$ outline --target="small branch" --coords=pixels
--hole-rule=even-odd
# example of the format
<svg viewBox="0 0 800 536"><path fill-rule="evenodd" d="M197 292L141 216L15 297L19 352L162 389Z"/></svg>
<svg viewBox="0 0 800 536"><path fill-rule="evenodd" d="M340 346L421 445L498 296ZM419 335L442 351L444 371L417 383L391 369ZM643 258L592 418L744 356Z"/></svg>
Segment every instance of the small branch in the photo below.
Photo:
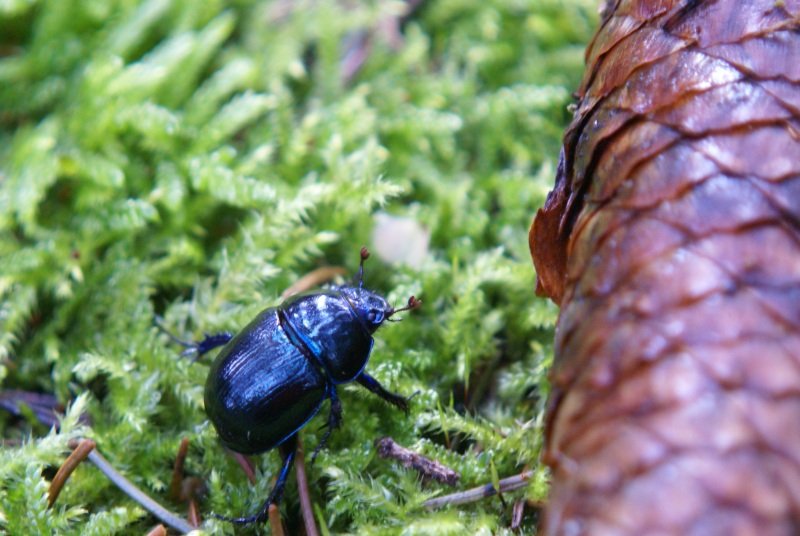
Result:
<svg viewBox="0 0 800 536"><path fill-rule="evenodd" d="M202 523L202 517L200 513L197 501L193 498L190 498L188 504L188 509L187 516L188 522L191 526L195 528L199 527Z"/></svg>
<svg viewBox="0 0 800 536"><path fill-rule="evenodd" d="M438 508L449 505L455 505L473 502L496 495L498 492L492 484L487 484L478 487L448 495L429 499L422 504L423 507L431 509ZM500 492L503 493L512 491L526 487L534 472L529 470L517 475L501 479L499 483Z"/></svg>
<svg viewBox="0 0 800 536"><path fill-rule="evenodd" d="M390 15L378 21L374 28L366 29L356 32L346 37L342 46L344 53L339 63L343 81L347 84L351 83L361 69L371 53L374 36L380 36L394 51L399 51L404 43L401 28L405 22L409 20L423 4L425 0L406 0L406 5L403 11L395 15Z"/></svg>
<svg viewBox="0 0 800 536"><path fill-rule="evenodd" d="M91 439L82 439L74 448L72 452L63 463L52 480L48 492L48 507L52 507L59 495L69 477L79 464L87 458L96 445Z"/></svg>
<svg viewBox="0 0 800 536"><path fill-rule="evenodd" d="M188 452L189 442L188 438L183 437L181 441L175 460L169 494L171 499L176 502L181 501L181 491L184 474L184 464Z"/></svg>
<svg viewBox="0 0 800 536"><path fill-rule="evenodd" d="M170 498L175 502L180 503L185 502L188 504L187 509L187 519L190 525L194 527L199 527L202 523L202 519L196 498L205 491L205 484L201 479L194 477L186 477L184 468L189 446L189 442L188 438L182 438L179 447L174 464L172 478L170 485L169 492Z"/></svg>
<svg viewBox="0 0 800 536"><path fill-rule="evenodd" d="M510 526L511 530L515 531L520 528L523 516L526 503L525 499L520 499L515 502L512 511L512 517Z"/></svg>
<svg viewBox="0 0 800 536"><path fill-rule="evenodd" d="M79 442L70 442L70 446L74 450L61 467L54 478L49 491L49 505L54 503L65 481L80 462L87 458L114 484L129 497L167 525L183 533L191 532L194 528L185 520L160 505L121 474L99 453L93 441L85 439ZM45 394L31 393L23 391L2 391L0 395L0 409L4 409L16 415L21 415L19 404L33 405L36 418L50 427L58 427L58 403L54 396ZM79 421L88 423L88 417L81 415Z"/></svg>
<svg viewBox="0 0 800 536"><path fill-rule="evenodd" d="M25 417L23 407L29 408L38 420L49 428L58 427L58 417L63 407L58 402L55 396L50 394L33 392L18 390L8 390L0 392L0 409L3 409L18 417Z"/></svg>
<svg viewBox="0 0 800 536"><path fill-rule="evenodd" d="M256 484L257 480L253 463L246 455L239 453L229 449L226 449L234 458L243 470L251 484Z"/></svg>
<svg viewBox="0 0 800 536"><path fill-rule="evenodd" d="M319 532L317 528L314 516L313 507L310 495L305 467L303 446L302 442L298 437L298 445L295 460L295 469L302 516L304 521L305 531L307 536L319 536Z"/></svg>
<svg viewBox="0 0 800 536"><path fill-rule="evenodd" d="M302 277L284 291L281 295L281 299L285 299L296 294L315 288L325 283L334 279L335 277L344 275L348 272L344 268L340 267L325 266L312 271Z"/></svg>
<svg viewBox="0 0 800 536"><path fill-rule="evenodd" d="M283 526L281 521L279 509L276 504L273 503L269 505L268 512L269 523L271 528L271 532L272 536L284 536Z"/></svg>
<svg viewBox="0 0 800 536"><path fill-rule="evenodd" d="M177 530L183 533L191 532L194 528L185 520L173 513L169 511L155 501L121 474L95 449L90 452L88 456L89 460L113 483L129 497L164 523Z"/></svg>
<svg viewBox="0 0 800 536"><path fill-rule="evenodd" d="M164 526L160 524L156 526L146 535L149 536L167 536L167 532Z"/></svg>
<svg viewBox="0 0 800 536"><path fill-rule="evenodd" d="M460 478L460 474L436 461L426 457L416 452L406 448L398 444L390 437L385 437L375 441L379 456L399 460L405 468L412 468L419 472L425 479L432 479L451 486L455 486Z"/></svg>

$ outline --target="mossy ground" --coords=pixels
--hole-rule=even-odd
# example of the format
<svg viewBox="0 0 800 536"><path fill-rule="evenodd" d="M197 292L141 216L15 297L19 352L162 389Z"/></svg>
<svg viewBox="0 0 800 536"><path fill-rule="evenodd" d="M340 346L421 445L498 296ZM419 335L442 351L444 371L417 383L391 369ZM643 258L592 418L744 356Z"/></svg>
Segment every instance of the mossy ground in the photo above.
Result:
<svg viewBox="0 0 800 536"><path fill-rule="evenodd" d="M374 258L368 263L368 285L400 304L412 293L425 301L422 309L379 331L369 370L390 389L404 393L419 391L408 418L354 385L340 389L346 421L309 471L318 518L325 534L497 534L508 530L512 510L497 499L431 512L419 508L423 499L452 490L421 482L415 473L376 456L372 441L386 434L459 470L463 489L534 467L536 476L527 490L507 497L542 499L546 493L545 472L537 464L555 307L533 295L534 277L527 246L527 227L551 186L570 95L582 70L582 54L597 12L593 0L430 0L402 25L402 44L386 37L386 16L403 10L403 2L118 0L0 0L0 388L53 393L72 404L59 433L0 413L0 435L25 442L0 448L0 530L13 534L143 534L157 522L86 463L72 476L54 508L46 509L48 482L74 436L93 437L102 453L132 481L170 508L166 491L180 438L191 438L187 471L204 478L209 488L202 510L238 515L257 509L272 483L265 476L254 488L220 446L203 413L202 390L207 364L185 361L152 324L156 315L185 336L240 328L261 309L279 303L282 290L321 264L357 268L359 246L370 243L377 210L412 218L431 231L430 250L420 267L392 266ZM342 64L364 31L372 35L365 64L347 81ZM293 533L298 524L297 492L292 478L282 512ZM301 434L308 449L316 445L325 416L318 416ZM280 461L274 452L257 459L261 474L273 475ZM210 519L203 528L210 533L233 533L231 525ZM534 533L536 519L529 509L521 530ZM77 424L82 410L91 415L91 426Z"/></svg>

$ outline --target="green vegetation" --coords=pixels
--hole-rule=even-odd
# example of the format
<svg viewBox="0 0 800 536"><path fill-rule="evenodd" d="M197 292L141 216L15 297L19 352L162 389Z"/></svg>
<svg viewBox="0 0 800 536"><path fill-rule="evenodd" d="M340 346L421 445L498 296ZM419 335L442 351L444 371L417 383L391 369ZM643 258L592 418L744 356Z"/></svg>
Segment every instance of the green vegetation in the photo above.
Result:
<svg viewBox="0 0 800 536"><path fill-rule="evenodd" d="M379 330L369 370L390 389L407 394L419 390L408 418L355 385L340 389L345 421L309 471L312 495L323 534L497 534L508 530L512 509L494 499L433 512L419 508L425 498L454 491L377 456L372 441L387 435L460 471L462 489L533 468L536 475L528 489L505 497L543 499L547 474L537 465L555 306L533 295L535 277L527 248L527 227L551 186L571 92L580 77L583 50L596 18L594 0L431 0L404 24L401 43L392 43L381 21L403 9L403 2L372 2L215 0L0 0L0 388L53 393L71 406L58 432L0 412L0 436L11 441L0 449L0 531L15 534L143 534L157 522L86 463L73 474L53 509L47 509L47 488L73 437L90 436L112 464L153 497L177 512L186 508L167 499L171 468L181 437L192 440L186 470L205 479L209 489L201 511L241 515L255 510L265 498L279 462L276 452L257 458L260 480L254 487L220 446L203 412L202 389L208 365L188 362L152 324L158 313L176 333L197 338L205 331L238 330L261 309L279 303L282 291L316 266L341 265L356 272L359 246L370 243L376 211L413 218L431 231L430 251L421 266L388 265L373 255L367 266L367 284L400 305L411 293L423 299L423 308ZM351 80L342 79L342 58L352 51L353 35L373 30L366 61ZM299 523L297 490L292 476L281 511L293 534ZM319 441L327 407L301 434L308 451ZM234 533L233 526L211 519L203 527L208 533ZM537 519L528 509L522 530L532 534ZM80 412L88 412L92 425L78 424ZM239 532L269 532L266 526Z"/></svg>

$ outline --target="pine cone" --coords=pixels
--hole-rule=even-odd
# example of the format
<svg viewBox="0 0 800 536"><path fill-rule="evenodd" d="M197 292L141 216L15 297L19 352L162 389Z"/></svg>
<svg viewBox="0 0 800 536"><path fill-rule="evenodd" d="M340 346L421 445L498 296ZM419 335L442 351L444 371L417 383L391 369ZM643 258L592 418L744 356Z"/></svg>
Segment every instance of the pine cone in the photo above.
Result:
<svg viewBox="0 0 800 536"><path fill-rule="evenodd" d="M533 223L529 240L538 275L537 291L562 305L556 336L545 458L552 468L552 490L544 521L544 534L726 534L796 534L800 532L800 0L618 0L607 3L599 31L586 51L587 67L573 121L566 132L556 185Z"/></svg>

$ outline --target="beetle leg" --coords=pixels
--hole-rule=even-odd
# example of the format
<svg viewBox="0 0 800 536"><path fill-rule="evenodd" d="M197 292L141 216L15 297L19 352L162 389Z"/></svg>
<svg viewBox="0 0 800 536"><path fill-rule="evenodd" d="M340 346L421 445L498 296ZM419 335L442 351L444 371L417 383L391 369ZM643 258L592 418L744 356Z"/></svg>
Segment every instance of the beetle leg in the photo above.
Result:
<svg viewBox="0 0 800 536"><path fill-rule="evenodd" d="M186 356L196 354L195 360L206 353L216 348L227 344L234 336L228 332L222 332L214 334L204 334L204 338L200 341L192 344L180 354Z"/></svg>
<svg viewBox="0 0 800 536"><path fill-rule="evenodd" d="M267 519L269 508L271 504L280 504L288 475L293 465L297 449L297 436L293 435L282 443L278 448L283 458L283 464L275 484L266 501L257 513L250 516L236 518L232 518L216 514L212 514L215 518L237 524L241 525L262 522Z"/></svg>
<svg viewBox="0 0 800 536"><path fill-rule="evenodd" d="M399 408L408 414L409 408L408 403L410 399L398 394L388 391L374 378L364 371L356 380L361 385L387 402Z"/></svg>
<svg viewBox="0 0 800 536"><path fill-rule="evenodd" d="M330 431L340 426L342 419L342 407L335 386L331 385L329 394L331 402L331 407L328 420L328 427Z"/></svg>
<svg viewBox="0 0 800 536"><path fill-rule="evenodd" d="M340 426L342 419L342 408L335 386L332 384L329 385L329 394L331 405L325 432L319 443L315 448L312 454L311 463L313 465L319 452L326 444L333 430Z"/></svg>
<svg viewBox="0 0 800 536"><path fill-rule="evenodd" d="M182 340L167 330L163 325L160 318L156 317L155 322L156 327L171 339L175 343L181 345L186 349L179 354L183 357L193 356L192 360L197 360L206 353L216 348L227 344L234 336L228 332L222 332L210 335L204 333L204 337L201 341L195 342Z"/></svg>

